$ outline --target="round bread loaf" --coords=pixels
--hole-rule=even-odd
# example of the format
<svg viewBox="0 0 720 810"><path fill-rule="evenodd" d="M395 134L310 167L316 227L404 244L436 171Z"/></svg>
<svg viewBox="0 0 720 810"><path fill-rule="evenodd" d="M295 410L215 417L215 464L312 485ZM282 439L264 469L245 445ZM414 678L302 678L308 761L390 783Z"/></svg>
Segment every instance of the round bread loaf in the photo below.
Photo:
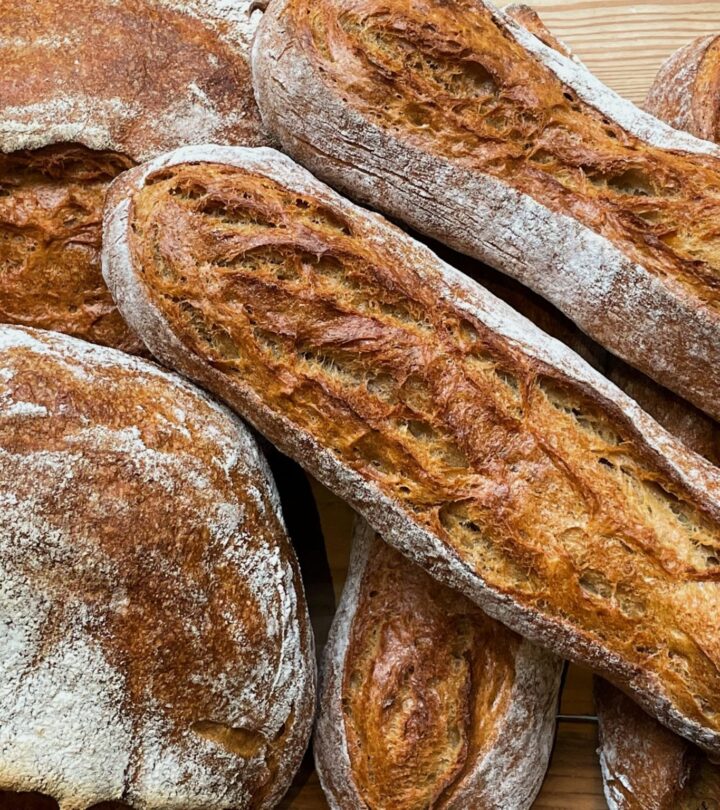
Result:
<svg viewBox="0 0 720 810"><path fill-rule="evenodd" d="M652 114L674 127L688 132L700 138L716 142L720 141L720 105L718 101L720 86L720 35L711 35L698 38L674 53L663 63L647 95L644 107Z"/></svg>
<svg viewBox="0 0 720 810"><path fill-rule="evenodd" d="M101 802L120 801L137 810L271 808L286 790L305 750L314 711L315 671L312 636L295 558L286 536L274 487L255 442L239 420L187 383L149 363L64 336L0 326L0 746L0 791L38 792L57 799L61 810L83 810Z"/></svg>
<svg viewBox="0 0 720 810"><path fill-rule="evenodd" d="M0 17L0 243L0 321L55 330L131 352L141 351L141 344L121 319L103 282L99 266L102 205L107 184L130 165L177 146L205 142L251 145L265 144L251 88L248 55L257 15L249 15L249 0L126 0L120 4L111 0L50 0L34 5L32 15L25 0L5 0Z"/></svg>

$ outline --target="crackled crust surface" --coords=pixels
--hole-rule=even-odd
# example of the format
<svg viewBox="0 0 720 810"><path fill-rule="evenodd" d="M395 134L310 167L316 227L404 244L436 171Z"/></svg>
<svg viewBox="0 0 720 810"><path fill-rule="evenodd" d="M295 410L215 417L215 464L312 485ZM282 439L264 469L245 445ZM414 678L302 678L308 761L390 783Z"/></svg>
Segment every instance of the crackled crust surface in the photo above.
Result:
<svg viewBox="0 0 720 810"><path fill-rule="evenodd" d="M525 808L531 804L541 784L551 750L561 661L527 642L487 616L472 601L443 586L384 542L362 521L356 526L349 577L326 652L317 731L314 746L321 781L332 807L413 810L424 808Z"/></svg>
<svg viewBox="0 0 720 810"><path fill-rule="evenodd" d="M126 174L111 187L106 226L105 275L122 312L156 355L210 387L334 490L351 502L386 539L523 633L604 672L627 686L661 720L708 747L718 747L719 576L718 471L677 443L631 401L570 352L385 221L346 202L282 156L269 150L185 149Z"/></svg>
<svg viewBox="0 0 720 810"><path fill-rule="evenodd" d="M583 66L555 52L485 2L454 0L450 3L362 0L311 3L307 0L277 0L260 23L253 59L255 91L266 124L281 141L285 150L335 186L433 236L514 276L552 301L598 342L717 417L717 390L708 383L720 358L715 356L720 340L720 254L714 219L720 195L720 165L716 148L666 127L603 87Z"/></svg>
<svg viewBox="0 0 720 810"><path fill-rule="evenodd" d="M258 16L250 18L248 0L107 0L45 0L29 13L26 0L4 0L0 28L0 100L0 152L40 148L53 143L80 143L92 149L116 151L140 161L184 144L209 142L251 145L266 144L252 92L248 54Z"/></svg>
<svg viewBox="0 0 720 810"><path fill-rule="evenodd" d="M103 206L106 189L113 177L135 164L118 153L92 151L80 145L54 145L38 150L23 150L0 156L0 321L63 332L96 343L135 353L142 349L142 344L122 319L102 278L100 263Z"/></svg>
<svg viewBox="0 0 720 810"><path fill-rule="evenodd" d="M0 524L0 790L41 793L58 800L61 810L82 810L103 801L120 800L136 810L272 807L287 787L304 752L312 721L314 697L314 659L308 619L296 563L282 524L276 492L254 441L236 418L179 378L117 352L51 333L0 326Z"/></svg>
<svg viewBox="0 0 720 810"><path fill-rule="evenodd" d="M266 143L252 93L248 55L257 16L250 17L248 0L134 0L118 3L107 0L52 0L35 5L31 14L25 0L6 0L0 18L0 222L0 321L64 332L89 341L136 353L142 346L121 319L102 280L99 260L103 195L110 180L136 162L184 144L206 142L253 145Z"/></svg>
<svg viewBox="0 0 720 810"><path fill-rule="evenodd" d="M720 36L712 35L697 39L672 54L661 67L647 95L644 106L651 113L674 127L687 131L700 138L715 142L720 141L720 105L717 100L720 93Z"/></svg>
<svg viewBox="0 0 720 810"><path fill-rule="evenodd" d="M712 764L706 756L684 740L665 729L620 691L605 681L596 678L594 685L595 704L599 725L599 750L606 798L611 810L697 810L701 808L711 809L720 806L720 766Z"/></svg>

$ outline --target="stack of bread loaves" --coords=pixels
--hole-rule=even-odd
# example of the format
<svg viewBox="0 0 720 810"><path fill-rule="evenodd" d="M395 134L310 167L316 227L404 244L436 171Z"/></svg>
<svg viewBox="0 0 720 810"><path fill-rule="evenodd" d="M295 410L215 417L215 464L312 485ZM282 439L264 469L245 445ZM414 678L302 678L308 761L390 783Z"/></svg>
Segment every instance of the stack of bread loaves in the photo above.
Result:
<svg viewBox="0 0 720 810"><path fill-rule="evenodd" d="M300 764L315 717L314 649L301 578L266 462L238 415L358 512L348 576L322 660L314 744L316 765L328 803L339 810L522 810L531 806L542 784L553 742L563 658L595 671L600 756L608 804L620 808L712 807L720 796L720 553L719 390L720 342L720 148L661 123L603 87L527 6L498 11L486 0L274 0L260 10L237 0L49 0L30 15L20 0L8 0L0 24L4 70L0 80L0 320L0 387L0 671L0 809L236 810L277 806ZM674 119L679 92L654 93L654 112L709 138L717 133L702 94L715 87L713 73L692 49L695 99ZM428 244L340 193L380 210L437 243ZM171 371L125 353L148 353Z"/></svg>

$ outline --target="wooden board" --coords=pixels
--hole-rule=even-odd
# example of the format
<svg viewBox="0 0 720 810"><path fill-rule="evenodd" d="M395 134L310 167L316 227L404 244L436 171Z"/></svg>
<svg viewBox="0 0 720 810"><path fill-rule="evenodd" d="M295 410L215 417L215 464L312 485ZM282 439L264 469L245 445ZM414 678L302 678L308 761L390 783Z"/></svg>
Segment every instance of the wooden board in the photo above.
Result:
<svg viewBox="0 0 720 810"><path fill-rule="evenodd" d="M658 68L669 54L695 37L720 31L720 2L697 2L682 0L674 2L630 3L619 0L537 0L531 3L554 33L566 41L591 70L616 91L640 104ZM596 750L596 725L593 721L583 723L560 721L550 767L541 792L533 807L539 810L602 810L606 808ZM317 483L312 485L320 515L336 598L340 595L346 572L352 519L352 511ZM309 758L281 806L285 810L324 810L328 807ZM565 715L592 715L591 674L582 668L570 666L562 698L561 713Z"/></svg>

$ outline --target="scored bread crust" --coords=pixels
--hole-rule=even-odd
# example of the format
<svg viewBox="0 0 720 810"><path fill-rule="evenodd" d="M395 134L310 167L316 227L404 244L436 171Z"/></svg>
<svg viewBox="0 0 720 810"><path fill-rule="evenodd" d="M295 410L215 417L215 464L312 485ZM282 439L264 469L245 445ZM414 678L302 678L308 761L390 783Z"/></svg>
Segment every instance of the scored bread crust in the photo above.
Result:
<svg viewBox="0 0 720 810"><path fill-rule="evenodd" d="M649 90L644 103L645 110L674 127L706 140L716 142L720 139L720 105L717 100L720 86L720 35L711 35L696 39L671 55L661 66Z"/></svg>
<svg viewBox="0 0 720 810"><path fill-rule="evenodd" d="M261 20L253 48L253 80L264 124L280 141L284 150L331 185L450 246L501 269L551 301L600 344L715 417L720 416L715 375L720 362L720 315L702 297L714 294L708 286L690 289L672 269L650 270L636 257L648 244L659 245L656 235L636 241L621 223L596 214L607 235L580 222L586 207L562 192L560 183L530 174L537 185L535 196L522 192L497 168L493 174L473 166L473 151L463 155L462 131L437 147L436 129L448 118L434 118L428 126L401 115L391 124L376 120L385 113L377 104L372 115L353 104L354 87L378 89L374 78L357 77L363 44L346 42L338 21L365 15L401 40L395 65L415 56L402 45L405 0L383 5L369 0L359 4L318 2L306 15L299 7L307 0L274 0ZM568 104L582 103L602 117L617 143L630 136L652 148L699 161L718 171L719 149L668 127L606 88L580 64L559 54L483 0L474 3L455 1L448 6L429 4L423 30L432 51L433 34L460 6L467 17L445 30L447 47L460 51L465 28L476 24L473 15L487 17L504 42L521 49L533 71L542 70L562 84ZM471 81L488 84L495 80L482 61L494 60L492 70L498 69L498 56L470 52ZM579 183L604 189L607 175L628 170L610 157L590 183L580 169ZM533 147L533 134L512 135L512 118L499 142L520 148ZM571 152L575 147L558 137L558 147L551 142L541 144L552 160L555 149ZM331 37L333 56L314 49L314 37ZM543 83L533 89L540 121L552 113L542 107ZM508 88L509 97L524 96L522 74ZM397 69L408 87L414 87L412 68ZM398 89L383 73L389 104ZM519 66L514 50L503 63L509 72ZM571 165L580 164L587 151L581 143ZM385 46L381 32L373 44L381 54ZM336 85L341 66L347 83ZM617 182L632 185L630 176ZM431 52L426 65L435 64ZM324 39L319 48L331 48Z"/></svg>
<svg viewBox="0 0 720 810"><path fill-rule="evenodd" d="M250 0L126 0L46 0L29 12L26 0L4 0L0 20L0 213L0 321L58 331L133 353L140 353L142 344L123 323L102 280L99 266L101 220L104 192L111 179L134 163L186 144L206 142L251 145L267 143L252 92L249 59L251 39L260 14L249 14Z"/></svg>
<svg viewBox="0 0 720 810"><path fill-rule="evenodd" d="M159 359L207 387L241 413L274 443L357 509L385 539L435 576L476 601L490 614L521 634L572 659L584 662L621 685L662 722L708 749L720 751L720 733L707 713L713 714L713 698L707 694L702 715L685 702L682 710L670 683L677 684L669 670L662 677L644 652L631 660L577 624L554 616L524 601L519 592L490 586L479 569L438 531L420 523L398 495L382 488L378 479L343 462L320 435L306 430L276 407L271 407L241 374L232 374L232 358L212 360L198 344L191 346L181 324L168 320L144 279L145 269L134 259L134 207L139 194L175 166L187 165L199 172L216 166L241 168L240 177L256 176L260 185L274 182L327 211L325 216L347 222L356 244L400 268L412 268L423 296L462 315L477 328L488 329L505 344L507 352L521 352L528 362L565 380L625 428L649 464L677 487L715 525L720 516L720 476L716 469L681 445L631 400L566 347L541 332L499 300L438 259L429 250L375 214L349 203L280 153L267 149L190 147L156 159L123 175L110 188L105 218L103 272L121 312ZM172 254L183 233L171 230L160 236ZM697 629L714 626L714 611L699 603L703 618ZM714 600L718 588L711 573L704 588L704 599ZM186 236L203 244L204 234L195 227ZM604 549L598 549L593 564L603 566ZM182 297L195 298L199 291L189 289ZM213 304L199 299L196 311ZM702 656L716 654L706 646ZM208 201L218 209L223 200Z"/></svg>
<svg viewBox="0 0 720 810"><path fill-rule="evenodd" d="M150 363L59 334L0 325L0 524L0 791L39 792L58 800L61 810L83 810L100 802L122 801L138 810L272 808L285 792L303 756L312 726L315 695L314 648L298 567L282 521L278 495L257 444L238 418L182 379Z"/></svg>
<svg viewBox="0 0 720 810"><path fill-rule="evenodd" d="M417 572L412 564L386 546L365 522L358 518L355 528L348 576L323 657L314 750L319 777L332 810L366 810L377 805L365 797L405 777L414 781L420 798L387 797L386 807L417 808L426 790L433 792L429 807L456 810L473 807L486 810L529 807L540 789L551 753L562 666L561 660L512 633L482 614L476 606L457 593L449 596L442 585ZM408 693L382 692L382 707L391 707L400 720L389 718L384 725L370 730L388 761L375 753L371 767L384 781L369 785L354 766L353 757L363 753L349 742L347 725L353 719L347 697L353 669L359 664L362 625L367 623L374 582L381 581L384 572L389 576L387 585L398 592L398 604L393 607L392 594L382 594L389 601L387 619L393 635L379 640L366 677L388 682L393 690L410 680ZM436 629L447 634L433 640L433 618L447 602L455 618L489 627L481 649L464 653L463 663L472 669L472 653L486 661L478 676L491 678L497 690L469 676L469 694L459 691L452 696L468 705L451 707L466 723L467 750L461 756L462 768L444 781L433 777L432 765L452 753L431 735L449 719L444 714L436 719L435 697L451 677L446 661L433 662L435 656L451 651L453 638L462 632L461 621ZM400 722L402 726L392 743L407 749L403 772L398 772L388 750L391 742L387 736ZM415 736L436 740L429 763L416 762L417 751L411 743ZM424 654L407 657L412 664L403 663L403 644L411 644L417 654L417 642L402 631L423 633ZM472 722L482 725L480 738L473 739ZM365 707L369 714L380 708L372 704ZM434 680L432 666L441 674ZM414 706L406 710L408 699Z"/></svg>

